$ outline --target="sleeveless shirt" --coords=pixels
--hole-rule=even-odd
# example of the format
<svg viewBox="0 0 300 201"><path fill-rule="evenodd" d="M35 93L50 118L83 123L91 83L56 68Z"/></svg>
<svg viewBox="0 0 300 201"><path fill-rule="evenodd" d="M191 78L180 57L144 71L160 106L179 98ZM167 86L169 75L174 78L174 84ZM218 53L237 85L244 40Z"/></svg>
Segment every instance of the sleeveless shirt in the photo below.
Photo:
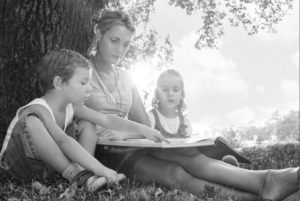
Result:
<svg viewBox="0 0 300 201"><path fill-rule="evenodd" d="M37 98L33 100L26 105L22 107L17 110L16 115L11 122L8 128L3 144L2 149L0 153L0 159L2 159L4 153L7 147L9 141L11 137L13 129L19 119L19 116L22 111L32 105L36 104L44 106L50 113L55 123L55 118L52 110L48 104L44 99L40 98ZM73 106L71 103L67 105L66 109L66 113L64 127L64 132L67 127L72 121L73 120L74 112Z"/></svg>

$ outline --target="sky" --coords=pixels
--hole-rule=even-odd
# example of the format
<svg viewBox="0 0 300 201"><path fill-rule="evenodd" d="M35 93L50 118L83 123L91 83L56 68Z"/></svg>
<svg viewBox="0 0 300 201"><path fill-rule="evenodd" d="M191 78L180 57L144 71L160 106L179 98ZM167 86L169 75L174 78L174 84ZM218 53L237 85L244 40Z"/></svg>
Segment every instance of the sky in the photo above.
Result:
<svg viewBox="0 0 300 201"><path fill-rule="evenodd" d="M183 76L185 84L187 111L192 123L194 133L199 133L219 127L244 126L254 125L259 127L268 120L276 110L283 114L291 110L299 110L299 1L294 0L294 9L277 25L277 34L261 33L249 37L242 28L225 27L225 35L221 39L221 44L217 50L198 50L194 48L196 38L195 31L200 27L198 13L191 16L186 15L185 11L179 8L168 5L167 0L155 1L155 10L150 19L150 25L163 37L169 35L174 48L175 67Z"/></svg>

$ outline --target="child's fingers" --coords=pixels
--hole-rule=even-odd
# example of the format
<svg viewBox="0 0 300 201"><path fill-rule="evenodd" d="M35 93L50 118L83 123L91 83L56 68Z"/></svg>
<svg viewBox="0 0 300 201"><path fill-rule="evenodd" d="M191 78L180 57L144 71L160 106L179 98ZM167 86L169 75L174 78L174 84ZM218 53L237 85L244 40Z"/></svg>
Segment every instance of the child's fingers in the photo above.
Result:
<svg viewBox="0 0 300 201"><path fill-rule="evenodd" d="M127 177L123 174L121 173L117 175L118 177L118 182L117 180L118 183L126 178Z"/></svg>
<svg viewBox="0 0 300 201"><path fill-rule="evenodd" d="M106 177L108 186L110 186L114 183L118 182L118 174L114 171L110 171L112 172L108 173Z"/></svg>

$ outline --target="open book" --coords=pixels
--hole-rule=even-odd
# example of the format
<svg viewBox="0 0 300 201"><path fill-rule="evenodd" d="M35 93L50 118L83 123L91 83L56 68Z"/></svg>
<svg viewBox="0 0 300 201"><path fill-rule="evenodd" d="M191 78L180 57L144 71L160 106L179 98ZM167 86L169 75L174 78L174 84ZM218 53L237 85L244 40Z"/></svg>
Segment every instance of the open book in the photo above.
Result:
<svg viewBox="0 0 300 201"><path fill-rule="evenodd" d="M236 157L239 162L244 163L252 163L248 159L241 155L222 137L203 138L199 136L194 136L187 138L170 138L166 139L170 142L156 142L146 139L138 139L116 140L110 140L98 139L97 144L102 145L125 147L153 148L179 148L196 147L202 153L212 158L216 159L221 160L223 156L228 155L232 155Z"/></svg>
<svg viewBox="0 0 300 201"><path fill-rule="evenodd" d="M188 147L209 146L214 145L215 143L215 138L205 138L205 139L195 136L197 137L181 138L170 138L166 139L170 142L164 142L166 141L160 142L156 142L146 139L137 139L117 140L110 140L98 139L98 144L115 146L134 147L138 147L159 148L171 148Z"/></svg>

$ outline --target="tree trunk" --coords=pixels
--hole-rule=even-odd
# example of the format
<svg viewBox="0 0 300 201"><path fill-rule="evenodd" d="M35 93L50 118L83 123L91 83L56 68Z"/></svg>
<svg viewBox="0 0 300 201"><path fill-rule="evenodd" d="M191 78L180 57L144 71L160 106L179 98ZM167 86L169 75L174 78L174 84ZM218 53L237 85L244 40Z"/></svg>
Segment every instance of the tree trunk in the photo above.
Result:
<svg viewBox="0 0 300 201"><path fill-rule="evenodd" d="M17 109L28 102L32 99L40 95L36 85L36 81L37 75L35 65L38 60L46 53L54 48L65 48L77 51L85 55L87 49L91 38L90 17L96 9L103 7L108 2L99 0L1 0L0 3L0 143L2 144L7 128Z"/></svg>

